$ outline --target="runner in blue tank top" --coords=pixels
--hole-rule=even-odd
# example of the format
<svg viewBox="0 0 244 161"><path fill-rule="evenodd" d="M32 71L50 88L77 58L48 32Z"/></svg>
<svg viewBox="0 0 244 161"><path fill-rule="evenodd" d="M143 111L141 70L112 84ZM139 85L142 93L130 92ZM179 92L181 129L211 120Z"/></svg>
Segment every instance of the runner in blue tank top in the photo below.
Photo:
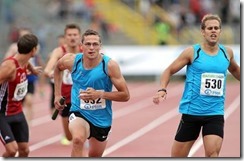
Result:
<svg viewBox="0 0 244 161"><path fill-rule="evenodd" d="M238 80L240 80L240 68L234 59L232 49L224 46L218 43L221 31L221 19L216 15L208 14L203 17L201 24L201 33L204 39L204 42L200 44L196 44L184 50L176 60L163 72L160 83L161 83L161 87L152 99L155 104L159 104L160 100L166 98L167 92L167 87L171 76L180 70L185 66L187 66L186 74L185 87L179 107L179 111L182 115L171 151L171 157L187 157L192 146L199 136L201 129L202 133L206 157L218 157L222 145L224 133L224 113L225 93L227 70Z"/></svg>
<svg viewBox="0 0 244 161"><path fill-rule="evenodd" d="M108 135L110 131L112 123L112 101L118 101L123 102L128 101L130 97L127 85L118 65L115 61L111 59L107 56L100 53L101 45L101 37L96 31L88 30L82 35L82 43L83 53L73 54L65 54L58 62L54 72L55 92L55 108L61 110L65 107L59 104L61 97L61 71L68 69L71 73L73 84L71 94L71 104L69 120L69 129L72 135L72 139L73 145L71 155L73 157L77 157L86 156L83 152L85 140L89 138L89 148L88 157L101 157L106 147ZM112 92L112 86L114 85L117 90Z"/></svg>

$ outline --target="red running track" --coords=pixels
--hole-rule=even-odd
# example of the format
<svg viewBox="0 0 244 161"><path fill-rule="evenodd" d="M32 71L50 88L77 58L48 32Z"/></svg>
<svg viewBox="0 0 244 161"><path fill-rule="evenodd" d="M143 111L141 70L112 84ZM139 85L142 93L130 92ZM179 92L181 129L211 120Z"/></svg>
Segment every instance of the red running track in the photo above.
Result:
<svg viewBox="0 0 244 161"><path fill-rule="evenodd" d="M129 82L128 84L132 98L127 102L123 103L114 102L113 105L114 117L112 129L107 147L104 154L104 157L170 157L170 151L180 116L178 112L178 105L183 89L183 82L178 81L169 83L167 99L159 105L154 105L152 102L152 98L159 87L159 82ZM37 92L34 99L35 103L34 108L34 118L32 121L30 129L30 157L70 157L71 145L63 145L59 143L62 136L62 130L61 121L59 117L55 121L51 120L51 116L49 108L50 90L48 84L45 88L45 94L42 98ZM225 135L220 157L240 157L241 153L240 128L241 128L240 111L240 83L237 81L227 82L226 104L225 117L226 121L225 126ZM200 137L194 145L190 153L190 157L204 157L204 150ZM4 152L4 146L0 143L0 153Z"/></svg>

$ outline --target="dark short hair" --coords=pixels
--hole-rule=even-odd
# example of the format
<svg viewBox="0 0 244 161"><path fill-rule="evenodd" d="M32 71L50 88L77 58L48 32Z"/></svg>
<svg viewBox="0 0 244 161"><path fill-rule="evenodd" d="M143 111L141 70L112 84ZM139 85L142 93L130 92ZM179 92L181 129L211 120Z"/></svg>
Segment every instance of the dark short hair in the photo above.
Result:
<svg viewBox="0 0 244 161"><path fill-rule="evenodd" d="M70 23L72 24L67 24L65 27L64 32L65 34L67 30L70 29L76 29L80 32L78 33L81 33L81 31L80 27L76 24Z"/></svg>
<svg viewBox="0 0 244 161"><path fill-rule="evenodd" d="M21 54L26 54L30 53L33 49L33 48L37 47L38 43L38 38L33 34L27 34L19 38L18 43L17 41L18 52Z"/></svg>
<svg viewBox="0 0 244 161"><path fill-rule="evenodd" d="M97 35L99 37L99 41L101 44L101 38L100 34L96 31L91 29L89 29L85 31L82 36L81 42L83 43L84 42L84 38L87 36L92 35Z"/></svg>

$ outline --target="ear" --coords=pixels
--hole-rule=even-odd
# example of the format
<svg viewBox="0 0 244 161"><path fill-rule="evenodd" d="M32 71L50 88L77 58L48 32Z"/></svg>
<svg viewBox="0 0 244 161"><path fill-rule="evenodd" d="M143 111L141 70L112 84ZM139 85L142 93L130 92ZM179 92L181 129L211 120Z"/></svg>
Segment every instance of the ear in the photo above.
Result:
<svg viewBox="0 0 244 161"><path fill-rule="evenodd" d="M34 57L37 51L37 47L34 47L31 52L31 56Z"/></svg>
<svg viewBox="0 0 244 161"><path fill-rule="evenodd" d="M201 35L204 36L205 32L202 28L201 31Z"/></svg>

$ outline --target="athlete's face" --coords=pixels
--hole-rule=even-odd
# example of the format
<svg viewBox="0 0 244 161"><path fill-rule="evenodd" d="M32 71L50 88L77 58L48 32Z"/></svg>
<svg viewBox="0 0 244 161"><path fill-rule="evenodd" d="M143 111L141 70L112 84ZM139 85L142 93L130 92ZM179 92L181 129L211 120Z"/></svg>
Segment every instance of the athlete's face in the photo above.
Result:
<svg viewBox="0 0 244 161"><path fill-rule="evenodd" d="M218 21L216 20L207 20L205 23L205 27L206 25L205 29L201 30L202 32L202 34L205 39L205 41L206 41L211 44L216 44L219 40L220 35L221 31L220 25Z"/></svg>
<svg viewBox="0 0 244 161"><path fill-rule="evenodd" d="M92 59L97 58L97 57L99 54L101 48L101 44L99 36L95 35L89 35L87 36L86 37L85 35L84 40L82 44L83 50L83 54L90 59Z"/></svg>
<svg viewBox="0 0 244 161"><path fill-rule="evenodd" d="M80 33L78 29L67 29L65 35L65 40L66 44L70 47L75 47L80 44L80 41L81 37Z"/></svg>

